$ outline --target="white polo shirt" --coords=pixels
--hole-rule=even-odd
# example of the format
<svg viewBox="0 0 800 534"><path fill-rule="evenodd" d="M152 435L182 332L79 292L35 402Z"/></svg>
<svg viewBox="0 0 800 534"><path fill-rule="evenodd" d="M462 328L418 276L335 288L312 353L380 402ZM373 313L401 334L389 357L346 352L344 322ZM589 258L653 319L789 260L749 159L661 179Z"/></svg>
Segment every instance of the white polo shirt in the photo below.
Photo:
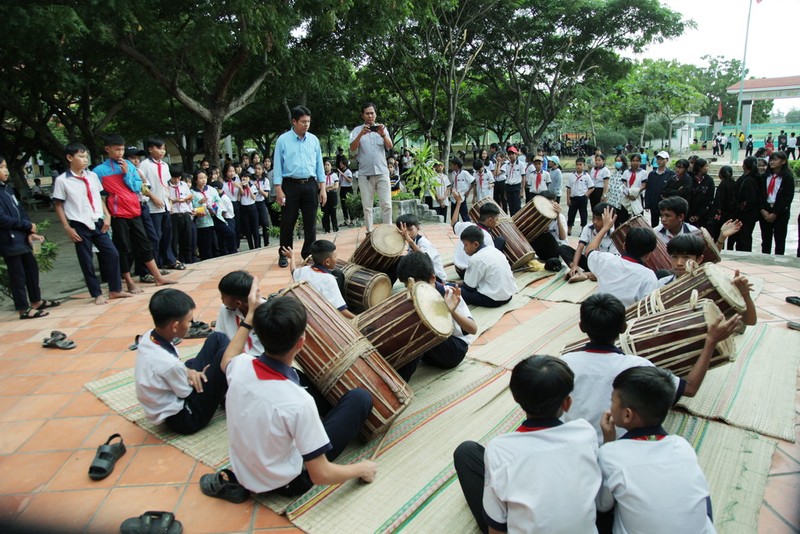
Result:
<svg viewBox="0 0 800 534"><path fill-rule="evenodd" d="M467 345L471 345L475 338L475 335L469 334L465 334L458 323L453 319L453 336L464 341ZM459 297L459 303L457 306L455 311L463 316L474 320L471 314L469 307L463 299L464 298ZM445 289L446 292L451 292L453 291L452 287L446 286Z"/></svg>
<svg viewBox="0 0 800 534"><path fill-rule="evenodd" d="M240 192L240 201L242 206L254 205L256 201L257 187L251 182L246 186L243 185L243 192Z"/></svg>
<svg viewBox="0 0 800 534"><path fill-rule="evenodd" d="M530 164L527 169L526 176L526 186L528 191L532 193L541 193L548 190L551 182L550 173L542 168L541 172L537 173L533 164ZM541 177L537 188L537 177L540 173Z"/></svg>
<svg viewBox="0 0 800 534"><path fill-rule="evenodd" d="M710 534L716 532L708 514L710 499L708 484L698 463L696 453L690 444L682 437L669 435L657 440L629 439L634 433L642 434L637 430L629 433L625 438L605 444L600 448L598 460L603 477L603 484L597 499L597 508L602 511L608 510L616 503L613 532L623 534L641 532L660 534L683 532Z"/></svg>
<svg viewBox="0 0 800 534"><path fill-rule="evenodd" d="M596 532L595 523L596 514L595 501L601 482L601 474L597 462L597 445L591 425L581 419L557 426L557 420L545 419L541 420L526 420L516 432L499 436L489 442L485 451L485 475L483 499L484 512L490 526L498 530L519 533L585 533Z"/></svg>
<svg viewBox="0 0 800 534"><path fill-rule="evenodd" d="M654 272L645 266L626 256L621 256L610 253L594 250L587 257L588 269L597 277L598 285L597 293L609 293L618 298L626 307L648 295L658 287L657 278Z"/></svg>
<svg viewBox="0 0 800 534"><path fill-rule="evenodd" d="M193 211L192 202L176 202L177 200L192 196L192 194L188 185L180 179L176 185L171 182L168 183L168 192L171 202L171 213L174 214L190 213Z"/></svg>
<svg viewBox="0 0 800 534"><path fill-rule="evenodd" d="M640 168L636 173L632 183L631 182L631 177L632 173L630 169L623 172L623 178L625 185L628 189L635 189L640 190L643 184L647 182L647 177L648 173L644 169Z"/></svg>
<svg viewBox="0 0 800 534"><path fill-rule="evenodd" d="M341 293L335 277L326 268L316 265L307 265L294 270L292 274L293 280L296 282L306 281L312 286L329 302L339 311L347 309L347 305Z"/></svg>
<svg viewBox="0 0 800 534"><path fill-rule="evenodd" d="M241 321L245 318L241 311L228 309L224 305L220 305L220 307L216 321L215 331L224 333L229 339L233 339ZM264 353L264 348L254 330L250 330L245 346L245 352L256 357ZM263 303L267 299L262 299Z"/></svg>
<svg viewBox="0 0 800 534"><path fill-rule="evenodd" d="M260 187L254 188L255 192L255 198L256 202L261 202L266 200L264 196L261 193L261 189L269 195L270 189L270 184L268 179L266 175L262 175L262 179L257 181Z"/></svg>
<svg viewBox="0 0 800 534"><path fill-rule="evenodd" d="M102 199L100 193L103 189L98 176L92 171L84 170L82 175L76 176L69 170L56 178L53 188L52 199L63 201L63 206L66 218L70 221L80 222L93 231L96 227L97 221L104 218L104 214L102 206ZM89 187L88 191L84 179L88 181ZM89 200L90 194L92 201Z"/></svg>
<svg viewBox="0 0 800 534"><path fill-rule="evenodd" d="M235 176L229 181L222 180L224 193L230 198L231 202L236 202L240 201L241 190L236 186L240 184L240 180L238 176Z"/></svg>
<svg viewBox="0 0 800 534"><path fill-rule="evenodd" d="M578 197L585 196L589 189L594 187L594 184L588 174L585 171L580 175L573 173L569 176L567 184L568 193L570 197Z"/></svg>
<svg viewBox="0 0 800 534"><path fill-rule="evenodd" d="M484 246L471 256L464 277L464 283L473 288L485 296L497 301L509 300L518 290L511 268L504 254L495 248Z"/></svg>
<svg viewBox="0 0 800 534"><path fill-rule="evenodd" d="M603 189L604 185L604 180L609 179L611 174L609 169L604 166L600 168L592 167L589 172L591 178L593 182L595 188Z"/></svg>
<svg viewBox="0 0 800 534"><path fill-rule="evenodd" d="M170 177L169 166L162 160L158 162L148 157L141 161L138 168L147 180L152 194L164 202L164 207L158 209L149 197L148 199L148 206L151 213L162 213L170 211L170 203L168 190Z"/></svg>
<svg viewBox="0 0 800 534"><path fill-rule="evenodd" d="M681 227L677 233L673 234L661 223L657 225L654 229L655 233L664 244L668 244L671 239L676 236L682 234L690 233L698 230L698 228L688 223L684 222Z"/></svg>
<svg viewBox="0 0 800 534"><path fill-rule="evenodd" d="M219 201L220 211L224 219L235 219L235 214L232 202L229 196L223 191L219 195Z"/></svg>
<svg viewBox="0 0 800 534"><path fill-rule="evenodd" d="M426 194L431 197L437 205L439 204L437 198L443 198L442 204L438 207L447 207L450 203L449 195L447 191L451 184L447 174L437 173L432 182L433 188Z"/></svg>
<svg viewBox="0 0 800 534"><path fill-rule="evenodd" d="M478 200L493 196L493 187L495 179L491 172L484 168L480 171L473 171L473 176L475 181Z"/></svg>
<svg viewBox="0 0 800 534"><path fill-rule="evenodd" d="M440 254L431 241L426 237L418 233L416 240L416 244L425 254L429 256L433 264L435 276L442 281L446 281L447 277ZM408 252L413 251L409 245Z"/></svg>
<svg viewBox="0 0 800 534"><path fill-rule="evenodd" d="M525 167L521 164L519 160L516 161L512 164L510 160L503 163L502 172L507 185L512 185L521 184L522 182Z"/></svg>
<svg viewBox="0 0 800 534"><path fill-rule="evenodd" d="M466 269L470 262L470 256L467 255L464 248L463 243L460 239L460 236L464 229L475 224L471 222L459 221L454 226L454 232L459 238L455 244L453 261L455 266L462 270ZM478 226L483 231L484 237L484 245L488 247L494 248L493 236L485 229Z"/></svg>
<svg viewBox="0 0 800 534"><path fill-rule="evenodd" d="M192 388L188 380L188 372L184 363L179 360L177 352L170 342L158 336L153 330L149 330L140 337L137 352L135 366L135 388L137 398L142 406L148 421L155 424L159 424L169 417L181 411L184 406L184 399L191 394Z"/></svg>
<svg viewBox="0 0 800 534"><path fill-rule="evenodd" d="M583 350L565 354L561 357L574 373L574 388L571 395L573 401L570 410L564 413L561 419L566 422L584 418L594 427L598 444L603 444L602 431L599 424L603 413L610 409L614 380L621 372L634 367L654 365L648 360L638 356L625 354L616 347L590 343ZM676 398L682 394L686 384L673 374L673 378L677 391ZM617 427L617 438L625 433L624 429Z"/></svg>
<svg viewBox="0 0 800 534"><path fill-rule="evenodd" d="M588 224L583 228L579 238L579 242L587 245L592 242L598 231L595 229L593 224ZM614 254L619 256L619 252L610 237L611 231L606 233L606 234L601 241L600 245L597 250Z"/></svg>
<svg viewBox="0 0 800 534"><path fill-rule="evenodd" d="M461 171L452 173L452 178L453 190L459 192L462 197L464 202L466 202L465 196L472 186L475 180L474 176L467 171L462 169Z"/></svg>
<svg viewBox="0 0 800 534"><path fill-rule="evenodd" d="M302 472L304 462L316 458L331 448L330 441L325 431L313 398L299 384L296 373L293 369L271 358L257 359L247 354L241 354L230 361L226 369L229 388L226 395L226 411L231 465L240 483L251 492L262 493L285 486Z"/></svg>

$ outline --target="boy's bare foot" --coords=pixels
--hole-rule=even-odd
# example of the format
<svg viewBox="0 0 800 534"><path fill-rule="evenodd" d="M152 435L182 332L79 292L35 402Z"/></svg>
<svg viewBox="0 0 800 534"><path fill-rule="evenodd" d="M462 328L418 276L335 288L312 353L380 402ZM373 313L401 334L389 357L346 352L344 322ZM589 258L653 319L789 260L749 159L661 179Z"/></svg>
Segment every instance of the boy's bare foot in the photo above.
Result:
<svg viewBox="0 0 800 534"><path fill-rule="evenodd" d="M162 277L160 277L156 279L155 286L169 285L175 284L179 283L175 280L170 279Z"/></svg>
<svg viewBox="0 0 800 534"><path fill-rule="evenodd" d="M126 282L127 289L130 294L140 294L144 293L144 290L140 288L131 280L132 281Z"/></svg>
<svg viewBox="0 0 800 534"><path fill-rule="evenodd" d="M95 304L98 305L103 305L108 303L108 299L103 295L101 294L95 298Z"/></svg>
<svg viewBox="0 0 800 534"><path fill-rule="evenodd" d="M596 276L592 273L590 272L586 274L586 275L589 280L596 282L597 280Z"/></svg>
<svg viewBox="0 0 800 534"><path fill-rule="evenodd" d="M126 298L133 297L135 293L142 293L143 291L141 289L135 288L139 291L132 291L128 292L124 291L116 292L109 292L109 298L112 299Z"/></svg>
<svg viewBox="0 0 800 534"><path fill-rule="evenodd" d="M587 280L588 276L584 273L580 273L580 274L573 275L573 276L569 278L568 282L571 283L575 283Z"/></svg>

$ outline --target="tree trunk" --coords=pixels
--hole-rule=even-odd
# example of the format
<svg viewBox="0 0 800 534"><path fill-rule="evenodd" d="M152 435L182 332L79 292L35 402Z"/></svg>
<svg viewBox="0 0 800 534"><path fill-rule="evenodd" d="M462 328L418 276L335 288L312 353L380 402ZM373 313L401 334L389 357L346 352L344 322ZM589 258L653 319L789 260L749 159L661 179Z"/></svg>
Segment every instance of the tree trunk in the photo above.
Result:
<svg viewBox="0 0 800 534"><path fill-rule="evenodd" d="M224 116L217 113L212 113L212 121L204 121L204 155L211 163L211 165L219 165L220 158L219 155L219 144L221 139L222 127Z"/></svg>
<svg viewBox="0 0 800 534"><path fill-rule="evenodd" d="M644 139L646 127L647 118L647 114L644 114L644 117L641 132L639 147L644 147Z"/></svg>

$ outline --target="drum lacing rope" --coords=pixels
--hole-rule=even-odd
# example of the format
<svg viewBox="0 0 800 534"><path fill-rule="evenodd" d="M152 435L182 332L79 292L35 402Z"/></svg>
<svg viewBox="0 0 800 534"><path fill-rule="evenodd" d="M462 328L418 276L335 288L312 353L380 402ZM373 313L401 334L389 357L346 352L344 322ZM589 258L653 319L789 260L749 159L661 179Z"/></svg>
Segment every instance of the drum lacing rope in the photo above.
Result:
<svg viewBox="0 0 800 534"><path fill-rule="evenodd" d="M359 337L353 343L346 347L341 347L345 350L336 359L331 361L325 376L319 376L317 386L323 395L327 395L333 387L335 387L342 377L358 359L367 356L376 351L373 345L364 337Z"/></svg>

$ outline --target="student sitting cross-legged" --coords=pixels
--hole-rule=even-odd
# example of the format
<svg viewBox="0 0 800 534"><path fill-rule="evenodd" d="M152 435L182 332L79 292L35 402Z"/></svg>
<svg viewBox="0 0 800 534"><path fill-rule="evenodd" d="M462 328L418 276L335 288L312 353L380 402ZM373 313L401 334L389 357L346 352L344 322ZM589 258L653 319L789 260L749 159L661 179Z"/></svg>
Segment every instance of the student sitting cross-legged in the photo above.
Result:
<svg viewBox="0 0 800 534"><path fill-rule="evenodd" d="M669 372L653 367L635 367L623 371L614 379L610 410L605 413L601 422L605 443L600 449L598 461L604 478L597 500L598 511L607 511L614 507L614 519L613 532L678 532L713 533L712 510L708 485L693 448L684 438L667 434L662 425L675 397L675 385ZM617 440L615 427L623 427L627 432Z"/></svg>
<svg viewBox="0 0 800 534"><path fill-rule="evenodd" d="M242 322L249 311L248 296L254 277L246 271L238 270L227 274L220 280L218 287L222 302L219 309L216 321L216 331L225 334L229 340L233 338ZM245 344L245 352L254 356L262 354L264 349L258 336L252 330Z"/></svg>
<svg viewBox="0 0 800 534"><path fill-rule="evenodd" d="M470 258L464 277L464 281L460 285L462 297L468 304L489 307L499 307L509 302L518 289L512 272L505 255L496 248L484 245L484 232L474 224L463 230L459 236L466 253Z"/></svg>
<svg viewBox="0 0 800 534"><path fill-rule="evenodd" d="M333 485L357 478L367 482L374 481L378 466L370 460L348 465L331 463L358 434L372 407L371 395L365 389L353 389L346 393L332 409L302 374L292 367L296 354L304 347L307 319L306 311L302 303L290 297L274 297L262 305L255 279L248 300L248 312L225 353L221 365L229 383L226 404L232 470L201 476L200 489L207 495L235 502L246 500L250 493L274 492L286 496L300 495L316 484ZM251 329L255 330L265 348L265 352L257 357L242 352Z"/></svg>
<svg viewBox="0 0 800 534"><path fill-rule="evenodd" d="M573 373L563 361L549 356L531 356L518 363L511 373L510 389L514 399L526 413L526 419L516 431L492 439L485 448L476 442L468 441L459 445L454 454L454 464L463 493L481 532L513 532L582 533L595 532L596 498L601 482L600 470L597 463L597 440L592 427L585 419L562 423L558 418L570 409L574 380Z"/></svg>
<svg viewBox="0 0 800 534"><path fill-rule="evenodd" d="M291 276L294 282L306 281L312 286L343 315L348 318L355 318L354 314L348 310L348 307L343 297L344 289L344 274L336 266L337 257L335 244L328 240L318 240L313 242L310 248L311 257L313 264L296 268L292 247L281 247L281 255L288 258Z"/></svg>

